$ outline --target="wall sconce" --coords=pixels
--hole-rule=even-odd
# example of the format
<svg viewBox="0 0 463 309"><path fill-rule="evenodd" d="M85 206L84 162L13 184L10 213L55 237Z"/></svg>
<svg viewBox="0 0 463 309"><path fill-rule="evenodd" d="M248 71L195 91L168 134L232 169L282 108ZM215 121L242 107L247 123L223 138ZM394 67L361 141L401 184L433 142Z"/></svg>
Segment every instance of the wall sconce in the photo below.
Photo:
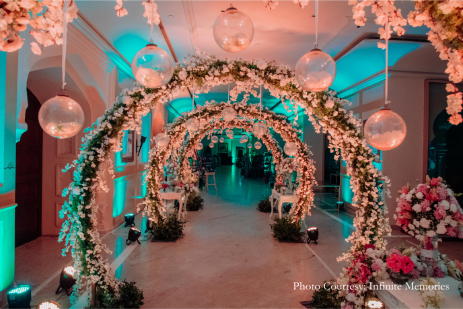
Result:
<svg viewBox="0 0 463 309"><path fill-rule="evenodd" d="M312 227L308 229L307 232L308 235L307 244L310 244L311 241L314 241L316 245L317 244L318 236L319 235L318 228L316 227Z"/></svg>
<svg viewBox="0 0 463 309"><path fill-rule="evenodd" d="M19 285L13 289L9 291L8 290L7 296L8 308L31 308L30 304L31 300L31 287L28 285Z"/></svg>
<svg viewBox="0 0 463 309"><path fill-rule="evenodd" d="M140 145L138 145L138 141L137 139L137 144L136 148L137 156L140 155L141 149L147 138L148 137L142 136L140 138Z"/></svg>
<svg viewBox="0 0 463 309"><path fill-rule="evenodd" d="M73 266L67 266L63 268L61 273L60 276L59 286L55 293L55 294L59 294L61 291L65 291L67 296L69 296L70 295L68 291L69 290L73 287L76 281L73 276L75 272L75 270Z"/></svg>

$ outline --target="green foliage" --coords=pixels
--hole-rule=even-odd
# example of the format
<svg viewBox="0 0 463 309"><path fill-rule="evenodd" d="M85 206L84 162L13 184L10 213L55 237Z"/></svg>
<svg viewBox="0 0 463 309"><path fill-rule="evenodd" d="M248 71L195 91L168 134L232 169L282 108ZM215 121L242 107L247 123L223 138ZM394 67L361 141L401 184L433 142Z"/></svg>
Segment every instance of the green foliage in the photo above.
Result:
<svg viewBox="0 0 463 309"><path fill-rule="evenodd" d="M297 221L298 222L292 222L291 216L288 216L281 219L277 217L274 218L275 223L270 225L274 237L281 241L301 241L303 233L301 231L301 223Z"/></svg>
<svg viewBox="0 0 463 309"><path fill-rule="evenodd" d="M262 198L264 199L260 200L257 206L257 209L262 212L271 212L271 204L269 198L269 197L265 198Z"/></svg>
<svg viewBox="0 0 463 309"><path fill-rule="evenodd" d="M128 282L124 280L124 281L120 283L119 289L119 293L117 294L112 291L97 288L96 303L96 308L115 308L119 309L128 308L140 308L144 304L143 300L144 298L142 290L136 287L135 282Z"/></svg>
<svg viewBox="0 0 463 309"><path fill-rule="evenodd" d="M168 217L164 219L160 217L158 223L154 224L151 231L153 235L153 240L162 241L175 241L179 238L183 236L183 231L185 223L177 219L177 214L173 214Z"/></svg>
<svg viewBox="0 0 463 309"><path fill-rule="evenodd" d="M342 299L337 298L337 289L332 290L330 287L334 282L325 282L323 286L319 289L314 291L312 298L312 308L322 309L329 308L340 308Z"/></svg>
<svg viewBox="0 0 463 309"><path fill-rule="evenodd" d="M193 191L189 194L186 206L187 211L199 211L197 210L203 209L204 201L200 194L199 194L195 191Z"/></svg>

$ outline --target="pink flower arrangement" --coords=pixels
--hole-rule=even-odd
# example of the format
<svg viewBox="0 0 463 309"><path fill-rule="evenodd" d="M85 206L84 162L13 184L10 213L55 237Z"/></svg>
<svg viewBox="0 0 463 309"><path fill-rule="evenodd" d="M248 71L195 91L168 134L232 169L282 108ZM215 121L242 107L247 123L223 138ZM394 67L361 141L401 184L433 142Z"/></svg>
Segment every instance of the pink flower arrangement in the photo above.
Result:
<svg viewBox="0 0 463 309"><path fill-rule="evenodd" d="M419 184L413 189L408 185L399 190L400 197L397 200L397 212L394 216L397 225L401 226L404 231L422 241L427 237L433 237L436 235L446 235L463 238L463 211L453 193L441 177L435 178L431 178L427 176L426 183Z"/></svg>
<svg viewBox="0 0 463 309"><path fill-rule="evenodd" d="M410 257L397 254L392 254L386 259L388 267L397 273L408 274L413 270L415 265L414 264Z"/></svg>

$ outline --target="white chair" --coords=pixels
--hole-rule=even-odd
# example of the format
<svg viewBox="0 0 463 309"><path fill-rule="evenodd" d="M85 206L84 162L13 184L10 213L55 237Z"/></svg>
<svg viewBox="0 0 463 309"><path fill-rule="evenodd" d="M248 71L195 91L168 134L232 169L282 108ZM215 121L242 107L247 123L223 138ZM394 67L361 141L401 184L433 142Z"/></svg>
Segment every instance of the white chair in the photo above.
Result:
<svg viewBox="0 0 463 309"><path fill-rule="evenodd" d="M217 188L215 176L215 172L207 172L205 173L206 179L206 189L208 193L208 187L212 185L215 186L216 191L217 193ZM214 183L213 181L213 183L209 183L209 176L213 176Z"/></svg>

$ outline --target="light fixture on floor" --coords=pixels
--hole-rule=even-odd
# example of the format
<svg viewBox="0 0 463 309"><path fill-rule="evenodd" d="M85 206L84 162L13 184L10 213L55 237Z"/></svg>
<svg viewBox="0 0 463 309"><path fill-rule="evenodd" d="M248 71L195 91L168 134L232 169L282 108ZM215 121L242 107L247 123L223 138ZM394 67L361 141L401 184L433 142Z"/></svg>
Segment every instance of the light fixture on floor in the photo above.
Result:
<svg viewBox="0 0 463 309"><path fill-rule="evenodd" d="M73 266L67 266L62 269L60 276L59 282L59 286L55 293L56 294L58 294L64 290L69 297L69 290L72 289L76 281L76 279L74 279L75 270Z"/></svg>
<svg viewBox="0 0 463 309"><path fill-rule="evenodd" d="M319 234L318 229L317 227L309 227L311 228L307 229L308 238L307 240L307 244L310 244L311 241L314 241L316 245L317 243L318 238Z"/></svg>
<svg viewBox="0 0 463 309"><path fill-rule="evenodd" d="M8 308L31 308L30 304L31 300L31 287L28 285L20 285L7 292L7 296Z"/></svg>
<svg viewBox="0 0 463 309"><path fill-rule="evenodd" d="M318 48L318 0L315 0L315 18L316 16L315 25L315 48L311 51L300 58L296 65L296 78L300 86L306 91L317 92L327 90L332 84L336 76L336 64L333 58Z"/></svg>
<svg viewBox="0 0 463 309"><path fill-rule="evenodd" d="M372 296L370 296L366 298L365 303L365 308L370 309L382 309L385 307L383 302L377 298Z"/></svg>
<svg viewBox="0 0 463 309"><path fill-rule="evenodd" d="M342 201L337 201L337 208L338 212L344 210L344 202Z"/></svg>
<svg viewBox="0 0 463 309"><path fill-rule="evenodd" d="M126 244L129 245L134 242L139 242L137 243L141 244L139 240L138 240L141 234L140 230L137 229L133 227L131 227L128 233L128 239L126 240Z"/></svg>
<svg viewBox="0 0 463 309"><path fill-rule="evenodd" d="M38 309L60 309L60 307L58 303L53 301L45 301L47 302L43 302L38 305Z"/></svg>
<svg viewBox="0 0 463 309"><path fill-rule="evenodd" d="M155 223L153 218L148 218L148 220L146 222L146 228L145 233L146 233L152 230L153 227Z"/></svg>
<svg viewBox="0 0 463 309"><path fill-rule="evenodd" d="M125 227L132 226L130 227L135 226L135 221L134 223L135 217L136 216L132 213L129 213L124 216L125 222Z"/></svg>
<svg viewBox="0 0 463 309"><path fill-rule="evenodd" d="M227 10L221 13L215 22L213 29L214 38L219 47L228 52L234 53L239 52L247 48L252 42L254 34L254 27L252 21L249 16L248 16L231 5Z"/></svg>

